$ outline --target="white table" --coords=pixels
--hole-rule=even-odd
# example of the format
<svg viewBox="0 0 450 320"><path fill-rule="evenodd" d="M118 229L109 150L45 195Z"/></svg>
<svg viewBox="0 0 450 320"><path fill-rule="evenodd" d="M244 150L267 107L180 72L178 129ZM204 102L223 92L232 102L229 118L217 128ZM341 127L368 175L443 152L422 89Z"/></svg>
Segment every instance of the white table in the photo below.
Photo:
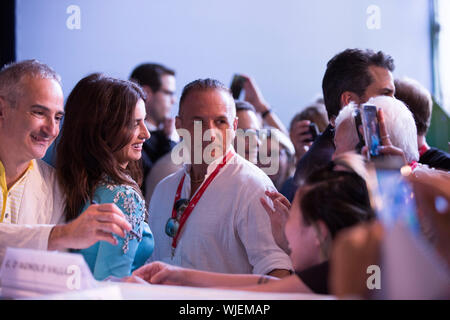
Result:
<svg viewBox="0 0 450 320"><path fill-rule="evenodd" d="M222 289L208 288L200 288L180 286L158 285L149 285L126 283L106 282L102 282L99 288L87 290L83 290L47 295L34 295L23 298L28 299L51 300L95 300L99 299L114 300L210 300L333 300L334 296L299 293L264 293Z"/></svg>

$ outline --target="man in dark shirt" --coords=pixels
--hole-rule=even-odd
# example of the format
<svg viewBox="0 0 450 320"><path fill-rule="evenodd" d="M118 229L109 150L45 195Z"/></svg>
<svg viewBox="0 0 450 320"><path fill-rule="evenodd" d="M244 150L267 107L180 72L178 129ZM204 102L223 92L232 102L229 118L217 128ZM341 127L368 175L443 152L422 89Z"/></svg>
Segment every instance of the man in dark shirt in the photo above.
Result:
<svg viewBox="0 0 450 320"><path fill-rule="evenodd" d="M179 138L176 133L174 123L174 119L170 117L171 108L176 103L175 92L176 88L175 77L175 71L159 64L147 63L140 65L134 69L130 77L130 80L137 82L142 88L146 94L146 116L145 123L151 135L149 139L145 141L143 146L142 159L144 175L144 182L154 163L160 158L172 150ZM145 194L145 182L141 187L143 194Z"/></svg>
<svg viewBox="0 0 450 320"><path fill-rule="evenodd" d="M449 171L450 169L450 155L447 153L436 148L430 147L427 143L426 136L431 120L433 102L429 91L418 82L410 78L403 78L401 79L396 79L394 83L396 90L396 98L404 102L412 113L416 122L419 153L420 157L419 162L433 168Z"/></svg>
<svg viewBox="0 0 450 320"><path fill-rule="evenodd" d="M309 150L300 160L297 164L294 180L295 184L294 189L301 185L308 175L316 169L326 165L332 158L335 148L333 140L334 136L334 121L342 107L352 102L358 104L366 102L371 97L382 95L393 96L395 91L393 77L391 72L394 70L394 63L393 58L381 51L377 52L368 49L364 50L358 49L348 49L336 55L328 62L322 85L324 100L330 122L330 124L327 128L316 140Z"/></svg>
<svg viewBox="0 0 450 320"><path fill-rule="evenodd" d="M430 167L443 170L450 171L450 154L438 149L427 145L427 149L419 149L419 156L420 154L419 163L426 164Z"/></svg>

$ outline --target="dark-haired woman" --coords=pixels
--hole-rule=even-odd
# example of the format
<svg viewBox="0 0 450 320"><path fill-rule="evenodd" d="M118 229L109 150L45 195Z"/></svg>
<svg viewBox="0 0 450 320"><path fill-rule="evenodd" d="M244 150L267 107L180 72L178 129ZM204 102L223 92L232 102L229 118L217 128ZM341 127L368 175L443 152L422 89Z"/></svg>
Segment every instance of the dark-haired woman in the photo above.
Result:
<svg viewBox="0 0 450 320"><path fill-rule="evenodd" d="M280 292L295 292L328 294L328 264L332 243L336 235L344 229L374 218L374 213L370 205L368 189L365 180L364 166L362 157L342 155L335 160L334 164L317 171L309 177L305 186L299 189L296 194L284 229L284 243L289 244L285 250L290 252L290 257L296 271L294 275L279 279L264 275L234 274L223 274L176 267L159 262L148 264L135 271L132 275L152 283L156 283L208 287L214 286L227 287L234 289L253 291ZM132 276L128 281L135 281Z"/></svg>
<svg viewBox="0 0 450 320"><path fill-rule="evenodd" d="M66 203L65 215L67 222L77 217L92 203L113 203L119 207L125 215L133 229L123 237L115 237L115 245L105 241L101 241L86 249L80 250L96 279L102 280L110 276L121 277L128 276L134 270L143 265L153 252L154 240L148 225L144 220L146 216L145 204L139 186L143 177L139 165L143 142L150 137L144 123L145 115L144 92L134 83L107 77L101 74L93 74L80 80L68 97L65 108L65 117L60 140L57 146L57 156L56 163L58 179L64 191ZM96 223L109 223L105 221Z"/></svg>

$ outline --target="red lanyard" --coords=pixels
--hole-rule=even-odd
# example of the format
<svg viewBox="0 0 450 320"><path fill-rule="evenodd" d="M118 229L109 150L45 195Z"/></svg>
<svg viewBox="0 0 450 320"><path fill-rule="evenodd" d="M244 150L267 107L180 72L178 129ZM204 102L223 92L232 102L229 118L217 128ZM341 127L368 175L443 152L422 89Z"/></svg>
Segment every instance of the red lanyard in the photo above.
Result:
<svg viewBox="0 0 450 320"><path fill-rule="evenodd" d="M226 164L233 154L230 150L223 160L216 168L202 185L201 187L195 195L189 202L188 205L180 218L179 227L176 234L173 239L172 244L172 248L175 249L177 245L177 240L179 236L180 232L188 218L197 204L203 194L209 185L219 172ZM181 192L185 177L184 175L181 180L178 186L175 198L174 203L172 214L172 218L176 219L177 215L175 208L175 203L179 200L181 196Z"/></svg>
<svg viewBox="0 0 450 320"><path fill-rule="evenodd" d="M419 149L419 156L422 157L422 155L426 153L429 149L429 147L428 146L424 144L425 145L422 145Z"/></svg>
<svg viewBox="0 0 450 320"><path fill-rule="evenodd" d="M418 162L416 161L412 161L409 165L411 168L411 170L415 170L418 165Z"/></svg>

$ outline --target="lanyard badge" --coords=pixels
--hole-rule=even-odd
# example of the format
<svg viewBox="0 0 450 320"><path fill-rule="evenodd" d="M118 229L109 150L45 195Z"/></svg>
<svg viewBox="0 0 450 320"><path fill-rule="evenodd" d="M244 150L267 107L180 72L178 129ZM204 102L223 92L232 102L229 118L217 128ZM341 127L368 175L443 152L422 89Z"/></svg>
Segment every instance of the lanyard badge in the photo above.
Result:
<svg viewBox="0 0 450 320"><path fill-rule="evenodd" d="M176 212L176 216L174 219L173 217L169 218L166 224L165 231L168 236L173 238L177 234L179 227L180 223L179 222L183 213L187 207L189 203L189 199L180 199L175 203L174 208Z"/></svg>

